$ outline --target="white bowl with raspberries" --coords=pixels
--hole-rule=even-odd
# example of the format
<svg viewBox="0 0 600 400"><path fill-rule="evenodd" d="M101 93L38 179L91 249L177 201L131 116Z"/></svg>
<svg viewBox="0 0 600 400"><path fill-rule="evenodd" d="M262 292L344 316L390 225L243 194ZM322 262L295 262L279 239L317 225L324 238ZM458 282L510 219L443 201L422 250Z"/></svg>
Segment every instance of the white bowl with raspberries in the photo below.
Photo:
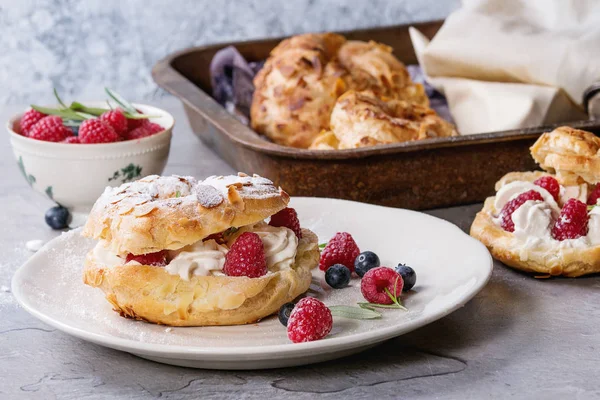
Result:
<svg viewBox="0 0 600 400"><path fill-rule="evenodd" d="M38 115L30 109L9 119L7 126L14 155L20 170L29 185L35 190L76 214L86 214L107 186L115 186L153 174L161 174L167 162L174 123L172 115L161 109L143 104L132 104L139 112L152 117L144 120L125 119L129 124L126 128L118 111L113 111L107 118L97 117L83 121L79 127L77 136L72 128L61 124L61 117ZM85 102L85 107L106 107L106 102ZM33 119L24 123L27 128L25 133L21 123L26 112ZM145 129L137 129L140 125L144 125ZM116 124L114 129L110 124Z"/></svg>

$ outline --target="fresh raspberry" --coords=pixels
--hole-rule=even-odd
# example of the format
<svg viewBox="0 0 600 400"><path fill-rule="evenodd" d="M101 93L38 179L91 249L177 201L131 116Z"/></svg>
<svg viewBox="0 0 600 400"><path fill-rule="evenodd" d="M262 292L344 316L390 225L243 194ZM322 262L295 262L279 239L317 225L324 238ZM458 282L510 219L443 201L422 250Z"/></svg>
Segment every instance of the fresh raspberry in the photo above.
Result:
<svg viewBox="0 0 600 400"><path fill-rule="evenodd" d="M63 140L63 143L76 144L80 144L81 142L78 136L70 136Z"/></svg>
<svg viewBox="0 0 600 400"><path fill-rule="evenodd" d="M226 255L223 271L227 276L246 276L252 278L256 278L267 274L267 266L265 257L264 248L262 241L256 233L250 232L244 232L235 241Z"/></svg>
<svg viewBox="0 0 600 400"><path fill-rule="evenodd" d="M132 261L136 261L142 265L161 266L165 266L167 263L167 250L162 250L162 251L151 253L139 255L128 254L126 258L126 263Z"/></svg>
<svg viewBox="0 0 600 400"><path fill-rule="evenodd" d="M361 293L368 302L378 304L391 304L395 302L392 299L388 294L385 289L391 294L397 298L401 295L404 284L402 276L392 269L387 267L377 267L366 272L361 281Z"/></svg>
<svg viewBox="0 0 600 400"><path fill-rule="evenodd" d="M148 119L144 118L145 119L131 119L127 119L128 126L127 130L130 131L148 123ZM140 115L144 113L136 109Z"/></svg>
<svg viewBox="0 0 600 400"><path fill-rule="evenodd" d="M132 140L139 139L153 135L164 130L164 128L157 124L148 122L130 131L125 134L125 140Z"/></svg>
<svg viewBox="0 0 600 400"><path fill-rule="evenodd" d="M99 119L84 120L79 129L79 136L81 143L109 143L118 141L120 138L113 128Z"/></svg>
<svg viewBox="0 0 600 400"><path fill-rule="evenodd" d="M558 182L554 177L550 176L544 176L539 178L532 183L547 190L553 197L557 202L560 194L560 186Z"/></svg>
<svg viewBox="0 0 600 400"><path fill-rule="evenodd" d="M323 250L320 257L319 268L324 271L334 264L340 264L344 265L352 272L355 270L354 265L355 259L361 253L356 243L350 234L345 232L338 232L327 244Z"/></svg>
<svg viewBox="0 0 600 400"><path fill-rule="evenodd" d="M60 142L73 134L71 130L63 125L62 119L58 116L49 115L49 116L44 117L29 130L28 137L39 140L53 142Z"/></svg>
<svg viewBox="0 0 600 400"><path fill-rule="evenodd" d="M29 132L34 125L47 115L33 109L30 109L24 113L20 120L19 126L20 125L21 134L28 137Z"/></svg>
<svg viewBox="0 0 600 400"><path fill-rule="evenodd" d="M285 227L291 229L296 235L299 239L302 238L302 233L299 220L295 209L287 207L283 209L277 213L271 216L270 220L269 225L276 227Z"/></svg>
<svg viewBox="0 0 600 400"><path fill-rule="evenodd" d="M100 120L111 126L115 131L118 135L123 136L127 133L128 129L128 121L123 112L119 108L114 110L107 111L100 115Z"/></svg>
<svg viewBox="0 0 600 400"><path fill-rule="evenodd" d="M293 309L288 320L287 329L287 333L288 337L292 342L297 343L313 341L321 339L327 336L332 329L333 321L331 312L323 302L311 297L307 297L300 300Z"/></svg>
<svg viewBox="0 0 600 400"><path fill-rule="evenodd" d="M598 184L595 188L590 194L588 198L587 203L589 205L596 205L598 200L600 197L600 184Z"/></svg>
<svg viewBox="0 0 600 400"><path fill-rule="evenodd" d="M564 205L557 220L554 225L551 232L554 239L561 241L567 239L575 239L579 237L587 235L589 217L586 204L574 198L570 198Z"/></svg>
<svg viewBox="0 0 600 400"><path fill-rule="evenodd" d="M523 204L529 200L544 201L540 193L534 190L530 190L521 194L517 197L507 202L502 209L500 213L501 227L506 231L510 232L514 232L514 223L512 219L512 214Z"/></svg>

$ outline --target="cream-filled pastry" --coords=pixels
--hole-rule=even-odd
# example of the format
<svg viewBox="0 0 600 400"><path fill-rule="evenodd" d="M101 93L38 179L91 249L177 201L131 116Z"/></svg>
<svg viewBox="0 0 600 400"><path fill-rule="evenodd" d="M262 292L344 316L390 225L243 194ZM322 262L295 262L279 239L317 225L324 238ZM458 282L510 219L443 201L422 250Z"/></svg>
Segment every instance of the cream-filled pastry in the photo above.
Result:
<svg viewBox="0 0 600 400"><path fill-rule="evenodd" d="M236 176L210 177L201 182L189 177L167 177L151 176L114 188L108 188L95 204L83 232L84 236L98 239L96 246L88 252L84 274L84 282L105 292L107 299L122 316L162 324L177 326L228 325L254 322L277 311L283 305L306 291L311 283L311 269L317 265L319 257L317 236L309 230L299 228L296 212L286 208L290 196L267 179L240 173ZM278 218L267 223L266 219L283 214L296 220L286 226L286 219Z"/></svg>
<svg viewBox="0 0 600 400"><path fill-rule="evenodd" d="M486 245L494 257L512 267L529 272L575 277L600 271L600 206L596 207L600 193L600 187L597 183L600 177L600 171L590 171L599 157L600 139L588 132L562 127L551 132L543 134L531 148L533 156L547 172L515 172L505 175L496 185L496 195L487 199L482 210L478 213L471 228L471 235Z"/></svg>

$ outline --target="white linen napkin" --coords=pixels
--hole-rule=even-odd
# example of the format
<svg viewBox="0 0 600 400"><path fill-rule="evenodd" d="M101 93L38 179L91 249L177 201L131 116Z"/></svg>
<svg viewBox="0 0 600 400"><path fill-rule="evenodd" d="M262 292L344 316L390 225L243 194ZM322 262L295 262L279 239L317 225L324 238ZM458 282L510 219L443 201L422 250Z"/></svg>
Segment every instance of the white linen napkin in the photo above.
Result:
<svg viewBox="0 0 600 400"><path fill-rule="evenodd" d="M463 0L463 7L449 16L435 37L430 41L413 27L410 32L415 52L430 83L446 95L452 115L461 134L468 134L529 127L550 123L574 121L587 118L581 105L584 90L600 78L600 0Z"/></svg>

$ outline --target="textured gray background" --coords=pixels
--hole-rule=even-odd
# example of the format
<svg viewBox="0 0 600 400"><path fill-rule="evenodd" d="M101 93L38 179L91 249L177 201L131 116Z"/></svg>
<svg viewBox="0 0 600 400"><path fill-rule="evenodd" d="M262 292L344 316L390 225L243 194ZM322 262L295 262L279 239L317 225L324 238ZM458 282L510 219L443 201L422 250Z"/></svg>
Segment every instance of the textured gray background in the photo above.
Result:
<svg viewBox="0 0 600 400"><path fill-rule="evenodd" d="M52 101L51 88L55 87L68 99L88 100L101 97L104 85L113 88L131 100L153 100L166 94L156 89L149 72L155 62L170 52L190 46L217 42L274 36L319 30L339 30L386 25L443 18L460 5L458 0L173 0L0 0L0 104L42 103Z"/></svg>

